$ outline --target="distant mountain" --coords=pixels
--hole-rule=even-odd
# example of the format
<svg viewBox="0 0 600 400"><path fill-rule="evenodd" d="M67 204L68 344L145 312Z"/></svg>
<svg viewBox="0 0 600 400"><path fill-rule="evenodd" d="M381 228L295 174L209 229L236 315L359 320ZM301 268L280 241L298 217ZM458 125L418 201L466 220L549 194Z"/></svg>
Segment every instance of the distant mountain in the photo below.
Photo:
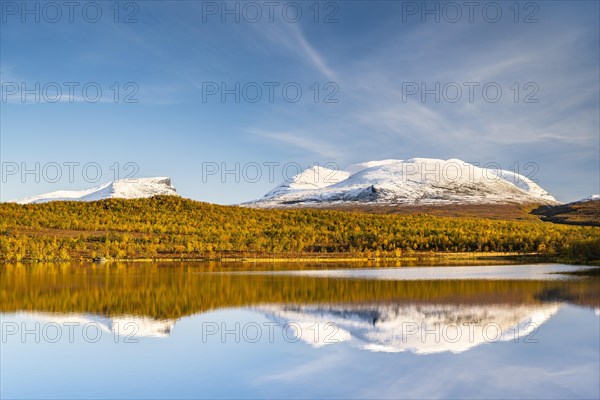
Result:
<svg viewBox="0 0 600 400"><path fill-rule="evenodd" d="M600 226L600 195L593 195L581 200L565 204L555 205L544 205L532 211L532 213L539 216L542 220L550 222L575 225Z"/></svg>
<svg viewBox="0 0 600 400"><path fill-rule="evenodd" d="M592 195L578 201L576 201L576 203L579 202L598 201L600 201L600 194L594 194L596 195Z"/></svg>
<svg viewBox="0 0 600 400"><path fill-rule="evenodd" d="M53 201L94 201L111 198L122 198L127 199L151 197L157 195L171 195L178 196L175 188L171 183L171 179L166 177L153 177L151 178L134 178L115 181L98 186L89 189L77 191L57 191L36 196L21 199L14 201L21 204L42 203Z"/></svg>
<svg viewBox="0 0 600 400"><path fill-rule="evenodd" d="M542 188L526 177L510 171L481 168L457 159L446 160L422 158L414 158L407 160L392 160L370 161L352 165L345 170L334 170L321 167L311 167L276 187L260 199L244 205L255 207L290 207L343 205L347 204L384 205L487 204L517 203L558 204L555 198Z"/></svg>

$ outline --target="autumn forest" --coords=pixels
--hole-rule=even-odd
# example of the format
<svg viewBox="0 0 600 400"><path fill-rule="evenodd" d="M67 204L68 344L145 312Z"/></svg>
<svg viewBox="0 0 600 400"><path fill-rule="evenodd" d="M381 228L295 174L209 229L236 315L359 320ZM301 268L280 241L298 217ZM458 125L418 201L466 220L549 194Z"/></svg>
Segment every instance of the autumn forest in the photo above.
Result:
<svg viewBox="0 0 600 400"><path fill-rule="evenodd" d="M278 256L284 258L312 255L340 255L368 257L404 257L413 253L490 252L533 253L587 260L600 259L600 228L568 226L538 221L511 221L476 218L441 217L424 214L400 215L320 210L261 210L232 206L215 205L169 196L158 196L153 198L132 200L114 199L92 202L55 202L34 205L0 204L0 260L5 261L48 261L89 260L95 257L114 259L216 259L227 256L250 257Z"/></svg>

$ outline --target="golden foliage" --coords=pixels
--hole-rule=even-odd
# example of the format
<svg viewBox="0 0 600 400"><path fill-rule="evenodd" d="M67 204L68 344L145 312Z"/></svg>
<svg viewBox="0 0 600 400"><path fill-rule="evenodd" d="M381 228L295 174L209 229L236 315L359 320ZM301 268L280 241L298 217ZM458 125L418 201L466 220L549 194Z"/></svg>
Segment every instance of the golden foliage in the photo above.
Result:
<svg viewBox="0 0 600 400"><path fill-rule="evenodd" d="M146 258L212 258L230 254L296 256L327 253L341 253L372 256L398 257L414 251L457 252L529 252L573 254L572 247L574 243L591 255L600 245L600 228L567 226L537 221L507 221L478 218L437 217L425 214L402 215L376 214L322 210L263 210L203 203L171 196L159 196L147 199L112 199L95 202L53 202L44 204L22 205L7 203L0 204L0 261L35 261L80 260L98 256L121 259Z"/></svg>

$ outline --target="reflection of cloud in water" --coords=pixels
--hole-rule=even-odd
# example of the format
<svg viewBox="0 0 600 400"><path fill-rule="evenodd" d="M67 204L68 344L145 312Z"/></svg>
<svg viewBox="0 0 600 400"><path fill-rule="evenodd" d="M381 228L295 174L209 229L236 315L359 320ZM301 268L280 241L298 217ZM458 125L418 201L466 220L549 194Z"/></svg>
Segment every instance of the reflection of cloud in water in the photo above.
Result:
<svg viewBox="0 0 600 400"><path fill-rule="evenodd" d="M346 306L265 306L255 309L281 325L290 324L288 328L293 330L297 337L315 347L342 342L346 342L355 347L371 351L388 352L401 352L406 351L418 354L427 354L444 352L461 353L484 343L499 341L523 340L558 311L560 306L557 302L538 306L511 305L471 306L441 305L382 305Z"/></svg>
<svg viewBox="0 0 600 400"><path fill-rule="evenodd" d="M533 280L537 281L556 280L574 280L578 278L563 273L589 269L590 267L560 264L533 264L531 265L497 265L475 266L456 266L442 267L438 266L424 267L368 268L338 269L317 269L295 270L220 272L226 274L300 276L326 278L369 279L398 281L453 280L467 279L472 280Z"/></svg>
<svg viewBox="0 0 600 400"><path fill-rule="evenodd" d="M172 319L168 320L158 320L146 317L125 315L108 317L104 316L89 314L63 314L41 313L28 313L27 315L36 320L41 322L56 323L60 325L68 323L83 326L87 324L93 324L99 327L102 331L133 338L142 337L168 337L175 324L176 320Z"/></svg>

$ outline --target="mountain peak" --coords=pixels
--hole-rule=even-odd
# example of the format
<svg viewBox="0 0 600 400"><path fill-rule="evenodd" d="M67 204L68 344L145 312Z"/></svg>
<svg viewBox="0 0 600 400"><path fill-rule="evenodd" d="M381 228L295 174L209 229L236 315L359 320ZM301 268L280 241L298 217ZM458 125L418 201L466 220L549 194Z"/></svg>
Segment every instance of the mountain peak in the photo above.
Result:
<svg viewBox="0 0 600 400"><path fill-rule="evenodd" d="M57 191L35 196L24 198L14 202L21 204L43 203L53 201L94 201L112 198L123 198L127 199L151 197L158 195L170 195L179 196L169 177L152 177L148 178L131 178L119 180L107 183L84 190L62 191Z"/></svg>

